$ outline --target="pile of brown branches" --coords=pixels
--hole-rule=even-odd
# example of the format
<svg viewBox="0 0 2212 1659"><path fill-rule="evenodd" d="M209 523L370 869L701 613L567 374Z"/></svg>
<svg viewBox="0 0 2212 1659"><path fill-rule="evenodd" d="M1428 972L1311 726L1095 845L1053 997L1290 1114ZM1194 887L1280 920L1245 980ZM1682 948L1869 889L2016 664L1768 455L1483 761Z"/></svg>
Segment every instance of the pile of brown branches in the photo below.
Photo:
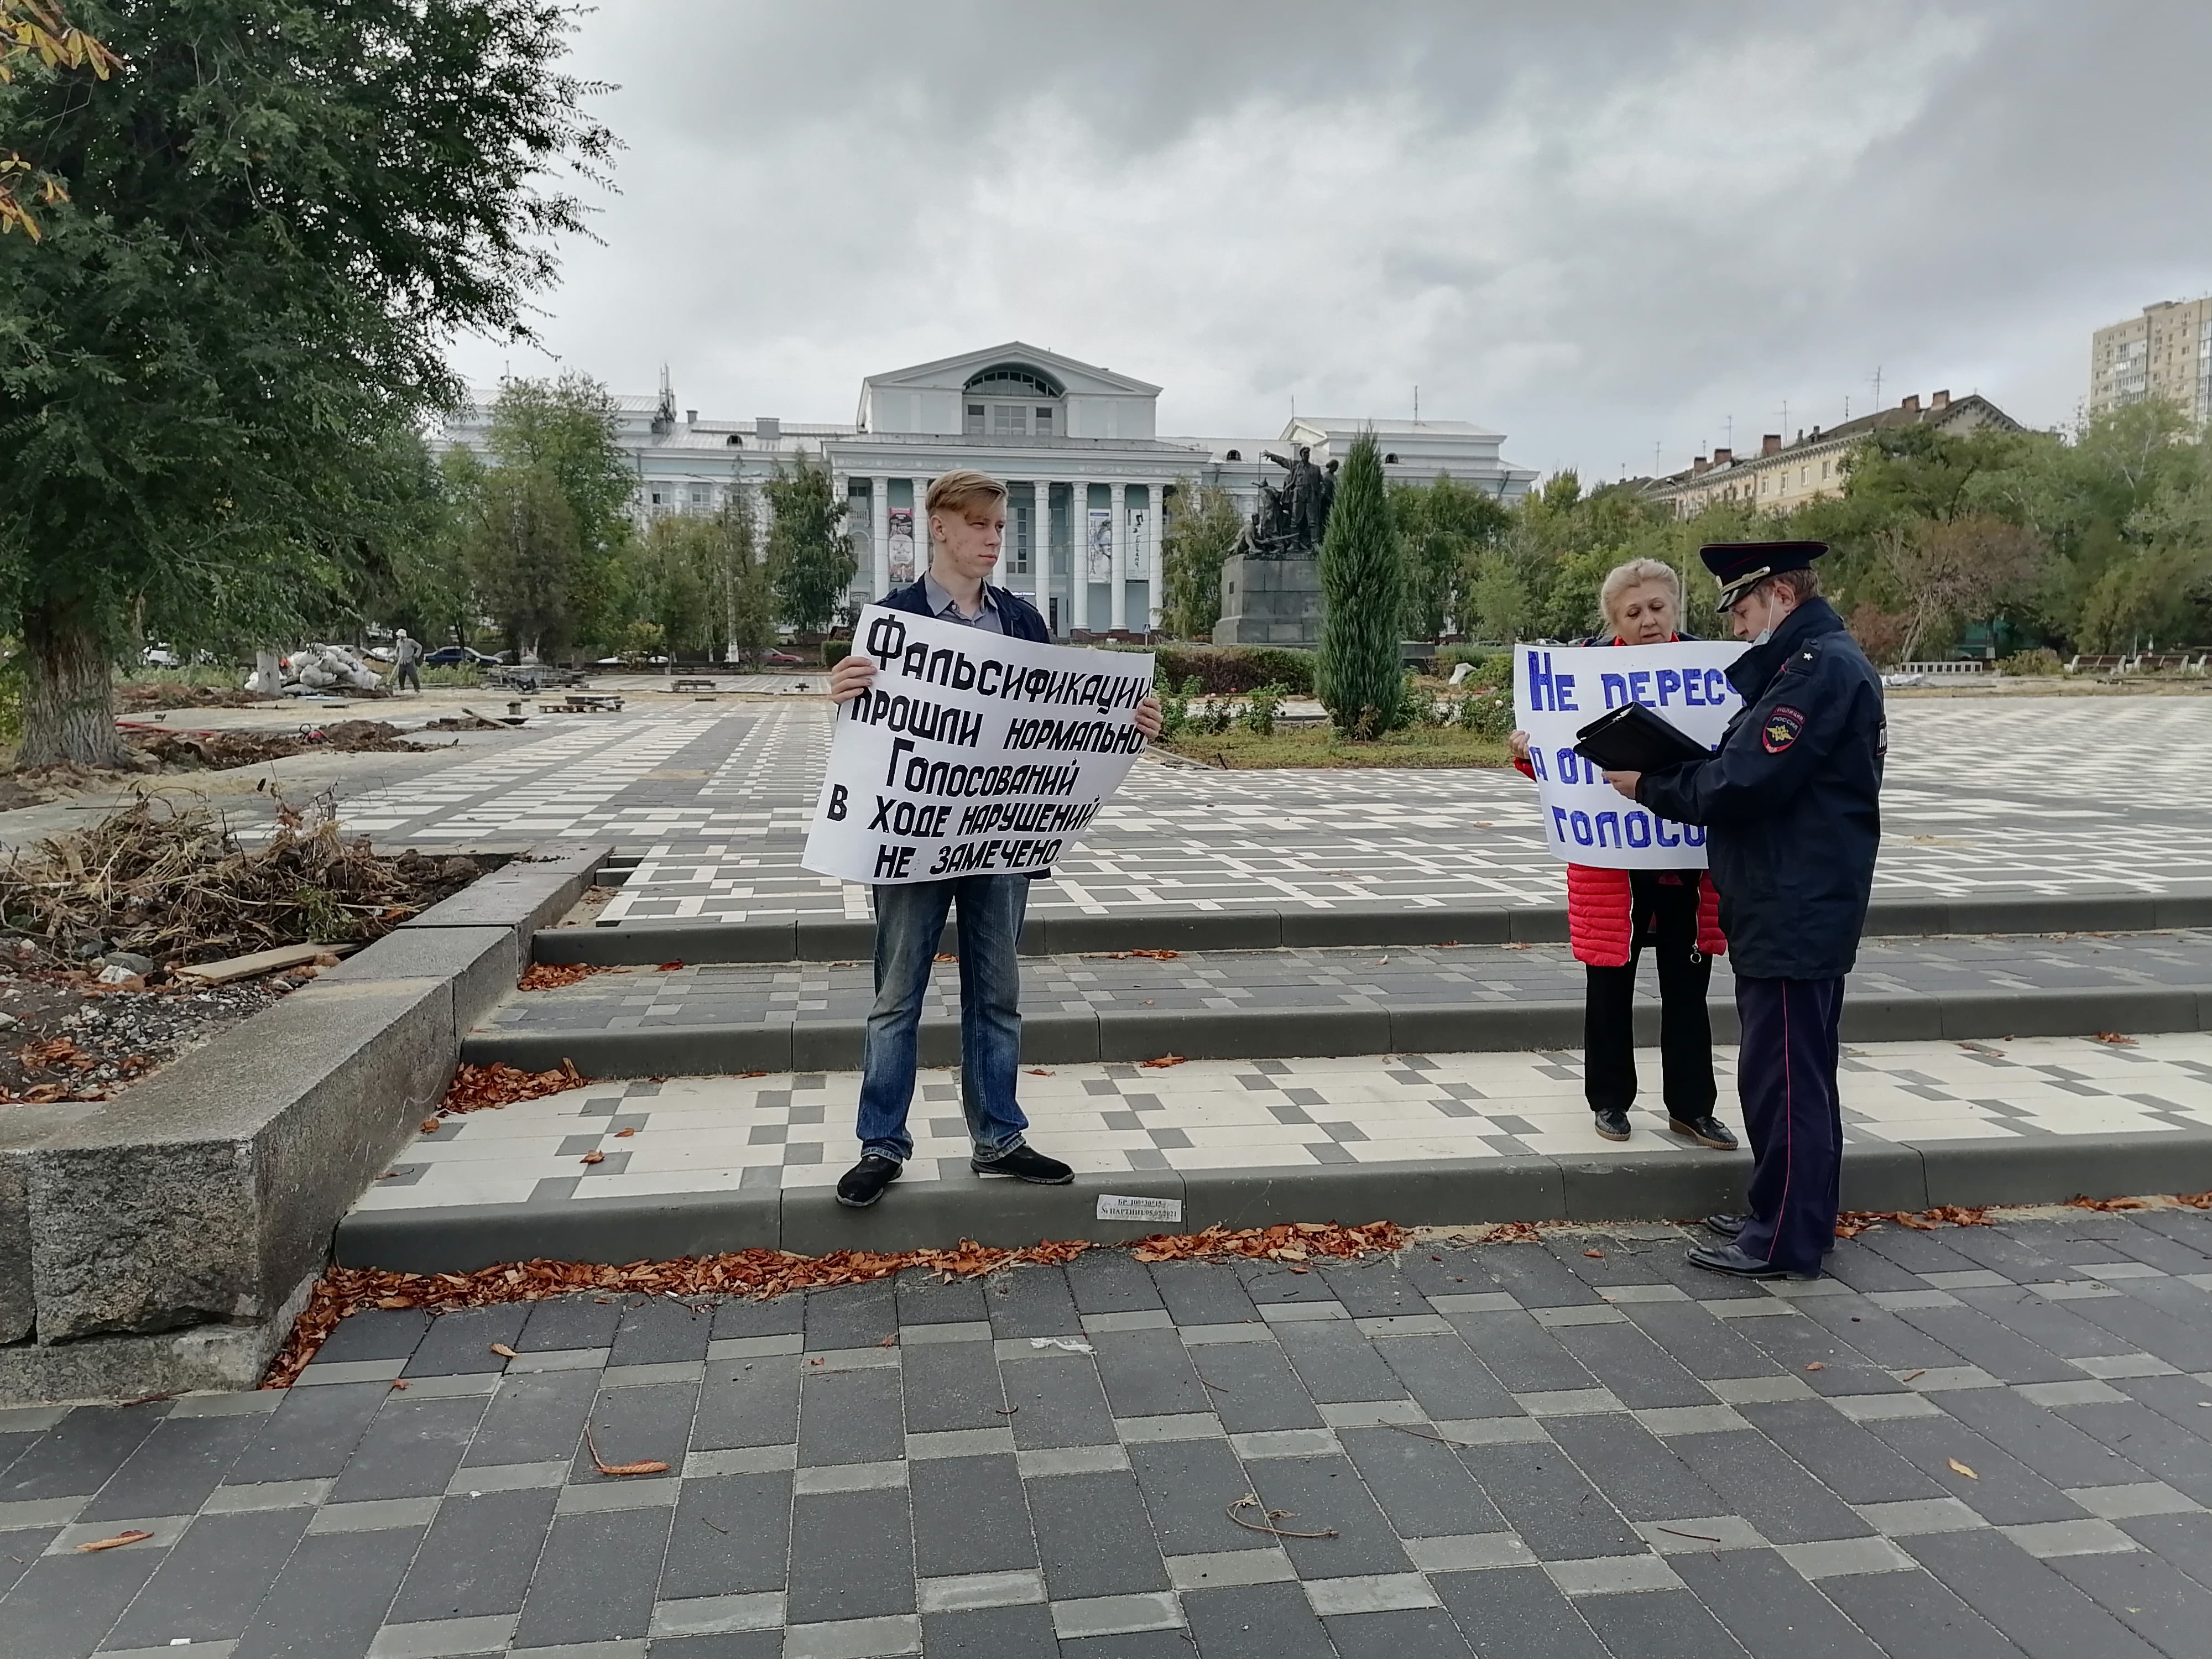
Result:
<svg viewBox="0 0 2212 1659"><path fill-rule="evenodd" d="M429 859L410 851L395 859L374 855L367 839L344 840L326 806L304 812L284 807L274 836L260 845L243 847L212 812L143 798L125 811L15 853L0 869L0 930L38 940L56 955L68 957L82 943L94 941L184 965L286 945L373 939L475 878L481 868L469 858Z"/></svg>

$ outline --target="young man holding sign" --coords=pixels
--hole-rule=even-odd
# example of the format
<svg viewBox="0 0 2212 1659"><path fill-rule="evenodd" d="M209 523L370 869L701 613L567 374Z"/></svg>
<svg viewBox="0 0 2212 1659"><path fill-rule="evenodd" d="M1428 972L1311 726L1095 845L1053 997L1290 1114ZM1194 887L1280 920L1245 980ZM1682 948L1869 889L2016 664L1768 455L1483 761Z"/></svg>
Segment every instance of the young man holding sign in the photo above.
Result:
<svg viewBox="0 0 2212 1659"><path fill-rule="evenodd" d="M1880 838L1879 797L1887 734L1880 679L1837 612L1820 594L1812 562L1828 550L1818 542L1708 544L1699 555L1721 583L1720 607L1749 647L1727 671L1745 701L1712 757L1649 773L1607 772L1607 780L1623 795L1675 821L1710 827L1709 856L1735 960L1741 1040L1738 1088L1754 1159L1747 1215L1715 1215L1705 1224L1727 1242L1692 1250L1690 1261L1703 1268L1746 1278L1818 1277L1838 1214L1842 1127L1838 1088L1838 1030L1845 978L1856 961Z"/></svg>
<svg viewBox="0 0 2212 1659"><path fill-rule="evenodd" d="M1035 873L978 873L874 885L876 999L866 1023L858 1127L863 1157L837 1183L837 1201L851 1208L872 1206L897 1176L914 1145L906 1125L917 1068L919 1023L931 969L949 912L957 915L962 1014L962 1103L972 1145L971 1166L977 1173L1056 1186L1073 1181L1071 1167L1025 1145L1028 1122L1017 1101L1020 1036L1018 945L1030 884ZM1000 556L1006 520L1006 487L981 472L962 470L938 477L927 492L926 507L930 561L921 580L881 600L883 607L1036 643L1050 643L1049 629L1028 599L988 583ZM878 674L877 661L856 650L832 669L829 695L841 707L868 693ZM1163 718L1158 699L1146 696L1133 710L1133 725L1147 742L1158 735Z"/></svg>

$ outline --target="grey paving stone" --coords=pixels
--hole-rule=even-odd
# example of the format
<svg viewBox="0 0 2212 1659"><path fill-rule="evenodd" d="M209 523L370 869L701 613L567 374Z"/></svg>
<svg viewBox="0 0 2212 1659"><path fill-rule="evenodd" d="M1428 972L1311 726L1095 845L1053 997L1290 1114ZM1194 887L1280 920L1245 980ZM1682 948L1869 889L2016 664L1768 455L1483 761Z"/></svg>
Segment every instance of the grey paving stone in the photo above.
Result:
<svg viewBox="0 0 2212 1659"><path fill-rule="evenodd" d="M1705 1380L1776 1375L1781 1370L1776 1362L1703 1305L1693 1303L1627 1304L1621 1308L1631 1322L1692 1376Z"/></svg>
<svg viewBox="0 0 2212 1659"><path fill-rule="evenodd" d="M1596 1387L1595 1380L1552 1333L1542 1328L1526 1312L1449 1313L1450 1322L1485 1367L1506 1390L1514 1393Z"/></svg>
<svg viewBox="0 0 2212 1659"><path fill-rule="evenodd" d="M965 1341L939 1344L908 1344L903 1348L902 1378L906 1430L911 1433L1010 1427L1011 1417L989 1341Z"/></svg>
<svg viewBox="0 0 2212 1659"><path fill-rule="evenodd" d="M1994 1532L1974 1532L1929 1536L1907 1540L1904 1546L1927 1570L2034 1659L2149 1659L2155 1650L2055 1572Z"/></svg>
<svg viewBox="0 0 2212 1659"><path fill-rule="evenodd" d="M1939 1340L1947 1347L2005 1382L2018 1383L2062 1381L2079 1374L2058 1356L1997 1323L1974 1306L1905 1310L1898 1316ZM2034 1301L2027 1292L2015 1291L2003 1293Z"/></svg>
<svg viewBox="0 0 2212 1659"><path fill-rule="evenodd" d="M798 1437L802 1359L797 1355L766 1355L753 1358L710 1360L699 1395L692 1432L692 1447L700 1449L793 1443Z"/></svg>
<svg viewBox="0 0 2212 1659"><path fill-rule="evenodd" d="M1541 1560L1578 1559L1607 1554L1640 1553L1645 1548L1642 1540L1559 1447L1547 1443L1487 1445L1466 1449L1457 1453L1497 1510Z"/></svg>
<svg viewBox="0 0 2212 1659"><path fill-rule="evenodd" d="M368 1427L332 1489L330 1501L341 1503L442 1494L467 1449L488 1402L483 1396L416 1401L400 1394L387 1401Z"/></svg>
<svg viewBox="0 0 2212 1659"><path fill-rule="evenodd" d="M1451 1448L1429 1431L1415 1435L1389 1427L1339 1430L1338 1439L1394 1531L1403 1539L1504 1531L1505 1522Z"/></svg>
<svg viewBox="0 0 2212 1659"><path fill-rule="evenodd" d="M1091 1333L1089 1338L1097 1350L1097 1369L1115 1415L1121 1418L1160 1416L1209 1411L1211 1403L1181 1340L1171 1328Z"/></svg>
<svg viewBox="0 0 2212 1659"><path fill-rule="evenodd" d="M792 1517L792 1479L787 1474L759 1474L685 1480L680 1491L658 1590L659 1600L671 1600L732 1594L781 1592L787 1578Z"/></svg>
<svg viewBox="0 0 2212 1659"><path fill-rule="evenodd" d="M2116 1298L2103 1298L2071 1304L2070 1310L2114 1334L2126 1347L2152 1353L2183 1371L2212 1370L2212 1328L2179 1320L2133 1294Z"/></svg>
<svg viewBox="0 0 2212 1659"><path fill-rule="evenodd" d="M435 1318L410 1357L404 1376L428 1376L504 1370L507 1361L490 1351L493 1343L515 1346L532 1309L527 1304L503 1304L443 1314Z"/></svg>
<svg viewBox="0 0 2212 1659"><path fill-rule="evenodd" d="M1376 1351L1376 1343L1344 1321L1319 1321L1279 1325L1277 1332L1283 1351L1316 1402L1370 1401L1405 1397L1404 1385Z"/></svg>
<svg viewBox="0 0 2212 1659"><path fill-rule="evenodd" d="M593 1405L589 1427L600 1458L611 1465L655 1459L680 1468L688 1446L698 1389L689 1382L601 1390ZM622 1479L597 1474L591 1443L575 1449L570 1481L583 1486Z"/></svg>
<svg viewBox="0 0 2212 1659"><path fill-rule="evenodd" d="M1237 1323L1258 1320L1261 1315L1234 1271L1224 1264L1192 1261L1170 1261L1150 1264L1149 1271L1162 1303L1178 1326Z"/></svg>
<svg viewBox="0 0 2212 1659"><path fill-rule="evenodd" d="M374 1638L422 1535L419 1529L398 1529L303 1537L257 1610L234 1650L236 1659L363 1659Z"/></svg>
<svg viewBox="0 0 2212 1659"><path fill-rule="evenodd" d="M2057 1486L1962 1424L1947 1418L1933 1419L1903 1419L1868 1424L1868 1430L1910 1462L1945 1492L1958 1498L1996 1525L2012 1525L2081 1518L2083 1511ZM1954 1459L1975 1471L1972 1479L1960 1474L1949 1466Z"/></svg>
<svg viewBox="0 0 2212 1659"><path fill-rule="evenodd" d="M1834 1577L1820 1581L1817 1589L1891 1656L1938 1654L1948 1659L2021 1659L2022 1650L1936 1578L1922 1572Z"/></svg>
<svg viewBox="0 0 2212 1659"><path fill-rule="evenodd" d="M180 1637L204 1643L238 1638L301 1539L310 1512L291 1510L201 1517L168 1550L139 1597L107 1635L103 1645L118 1649L164 1647Z"/></svg>
<svg viewBox="0 0 2212 1659"><path fill-rule="evenodd" d="M1480 1652L1515 1655L1515 1659L1608 1659L1606 1651L1574 1605L1557 1588L1540 1567L1532 1565L1481 1571L1432 1574L1431 1583L1463 1633L1480 1644Z"/></svg>
<svg viewBox="0 0 2212 1659"><path fill-rule="evenodd" d="M983 1285L975 1280L942 1281L935 1273L911 1269L895 1279L896 1314L901 1325L986 1321L988 1316Z"/></svg>
<svg viewBox="0 0 2212 1659"><path fill-rule="evenodd" d="M915 1572L926 1577L942 1577L1036 1570L1039 1560L1014 1455L1007 1455L927 1460L912 1464L908 1477L913 1507Z"/></svg>
<svg viewBox="0 0 2212 1659"><path fill-rule="evenodd" d="M1473 1650L1451 1615L1440 1607L1324 1617L1323 1623L1340 1659L1470 1659Z"/></svg>
<svg viewBox="0 0 2212 1659"><path fill-rule="evenodd" d="M2212 1591L2152 1553L2138 1553L2127 1555L2069 1556L2049 1560L2050 1566L2136 1633L2166 1654L2179 1656L2203 1644L2206 1632L2212 1629Z"/></svg>
<svg viewBox="0 0 2212 1659"><path fill-rule="evenodd" d="M1726 1513L1726 1503L1638 1419L1615 1413L1555 1419L1547 1425L1557 1446L1629 1521L1656 1521L1676 1516Z"/></svg>
<svg viewBox="0 0 2212 1659"><path fill-rule="evenodd" d="M1058 1651L1061 1659L1191 1659L1193 1643L1180 1625L1170 1627L1085 1638L1061 1638Z"/></svg>
<svg viewBox="0 0 2212 1659"><path fill-rule="evenodd" d="M1667 1446L1723 1500L1721 1512L1741 1515L1778 1546L1867 1534L1868 1525L1835 1494L1793 1462L1780 1457L1745 1457L1743 1442L1737 1435L1692 1435L1669 1437Z"/></svg>
<svg viewBox="0 0 2212 1659"><path fill-rule="evenodd" d="M1945 1411L2060 1488L2124 1484L2130 1477L2124 1462L2113 1449L2100 1444L2057 1413L2038 1405L2017 1389L1966 1390L1943 1398Z"/></svg>
<svg viewBox="0 0 2212 1659"><path fill-rule="evenodd" d="M1080 1330L1079 1317L1064 1268L1055 1266L1030 1266L995 1276L985 1297L988 1316L996 1336L1008 1337L1075 1334Z"/></svg>
<svg viewBox="0 0 2212 1659"><path fill-rule="evenodd" d="M1208 1344L1189 1349L1191 1368L1226 1431L1232 1433L1321 1426L1323 1419L1280 1346L1272 1341Z"/></svg>
<svg viewBox="0 0 2212 1659"><path fill-rule="evenodd" d="M2212 1370L2200 1376L2178 1374L2127 1379L2114 1384L2123 1392L2197 1437L2212 1442L2212 1383L2203 1379L2212 1376Z"/></svg>
<svg viewBox="0 0 2212 1659"><path fill-rule="evenodd" d="M623 1309L612 1341L609 1365L613 1366L704 1360L714 1328L713 1311L696 1312L690 1305L664 1297L635 1299Z"/></svg>
<svg viewBox="0 0 2212 1659"><path fill-rule="evenodd" d="M1007 1656L1054 1653L1057 1650L1050 1607L1040 1603L924 1614L921 1622L923 1651L933 1659L1006 1659Z"/></svg>
<svg viewBox="0 0 2212 1659"><path fill-rule="evenodd" d="M1884 1367L1878 1365L1811 1318L1801 1317L1737 1321L1745 1338L1766 1353L1785 1375L1802 1382L1813 1393L1820 1395L1860 1395L1903 1391L1905 1387Z"/></svg>
<svg viewBox="0 0 2212 1659"><path fill-rule="evenodd" d="M2154 1478L2167 1481L2200 1503L2212 1505L2212 1464L2205 1455L2204 1443L2136 1401L2057 1407L2057 1413Z"/></svg>
<svg viewBox="0 0 2212 1659"><path fill-rule="evenodd" d="M1590 1596L1582 1599L1577 1608L1616 1659L1712 1659L1712 1655L1727 1653L1735 1645L1725 1630L1688 1589L1670 1589L1642 1594Z"/></svg>
<svg viewBox="0 0 2212 1659"><path fill-rule="evenodd" d="M611 1347L623 1310L618 1299L586 1295L551 1299L531 1304L522 1334L509 1344L523 1352L564 1351Z"/></svg>
<svg viewBox="0 0 2212 1659"><path fill-rule="evenodd" d="M896 1333L896 1291L890 1282L879 1282L805 1292L804 1334L807 1352L872 1347Z"/></svg>
<svg viewBox="0 0 2212 1659"><path fill-rule="evenodd" d="M2212 1513L2200 1512L2124 1519L2118 1523L2124 1532L2203 1585L2212 1587Z"/></svg>
<svg viewBox="0 0 2212 1659"><path fill-rule="evenodd" d="M1016 1443L1022 1449L1105 1444L1117 1440L1115 1424L1095 1362L1090 1357L1055 1354L1002 1365L1001 1373L1008 1406L1018 1408L1012 1421Z"/></svg>
<svg viewBox="0 0 2212 1659"><path fill-rule="evenodd" d="M915 1613L914 1558L908 1495L903 1488L799 1496L793 1502L788 1616L793 1624L849 1620Z"/></svg>
<svg viewBox="0 0 2212 1659"><path fill-rule="evenodd" d="M130 1408L88 1406L76 1407L52 1426L0 1476L0 1504L23 1503L63 1497L93 1495L132 1457L163 1420L158 1405Z"/></svg>
<svg viewBox="0 0 2212 1659"><path fill-rule="evenodd" d="M1376 1352L1405 1389L1432 1419L1442 1420L1516 1414L1519 1410L1509 1391L1478 1362L1455 1333L1451 1335L1395 1338L1376 1345Z"/></svg>
<svg viewBox="0 0 2212 1659"><path fill-rule="evenodd" d="M484 1492L481 1497L449 1497L429 1528L386 1618L392 1623L512 1616L520 1610L553 1517L556 1492L544 1488Z"/></svg>
<svg viewBox="0 0 2212 1659"><path fill-rule="evenodd" d="M1158 1550L1168 1556L1209 1557L1267 1549L1271 1540L1237 1525L1229 1517L1227 1506L1252 1493L1251 1483L1237 1457L1226 1441L1212 1438L1134 1444L1127 1448L1128 1461L1147 1510Z"/></svg>
<svg viewBox="0 0 2212 1659"><path fill-rule="evenodd" d="M596 1391L597 1374L589 1370L510 1375L502 1378L479 1419L474 1437L462 1459L463 1467L496 1466L570 1460L575 1455Z"/></svg>
<svg viewBox="0 0 2212 1659"><path fill-rule="evenodd" d="M386 1384L368 1383L287 1390L282 1405L263 1422L260 1432L224 1476L226 1485L334 1478L340 1473L364 1431L392 1392Z"/></svg>
<svg viewBox="0 0 2212 1659"><path fill-rule="evenodd" d="M2116 1346L2111 1332L2081 1316L2079 1301L2055 1302L2039 1293L2009 1287L2001 1291L1970 1291L1958 1293L1966 1305L2018 1339L2026 1340L2045 1355L2067 1359L2113 1352ZM2007 1377L2007 1381L2063 1380L2045 1377Z"/></svg>
<svg viewBox="0 0 2212 1659"><path fill-rule="evenodd" d="M514 1640L518 1648L643 1638L647 1633L673 1510L665 1506L604 1513L560 1515L552 1522L522 1607Z"/></svg>
<svg viewBox="0 0 2212 1659"><path fill-rule="evenodd" d="M1064 1270L1078 1312L1086 1314L1164 1307L1150 1273L1127 1252L1091 1250L1067 1263Z"/></svg>
<svg viewBox="0 0 2212 1659"><path fill-rule="evenodd" d="M1239 1258L1230 1265L1254 1303L1263 1309L1287 1304L1334 1302L1334 1293L1324 1278L1310 1271L1295 1271L1290 1267L1259 1261Z"/></svg>
<svg viewBox="0 0 2212 1659"><path fill-rule="evenodd" d="M1750 1653L1761 1654L1784 1632L1793 1659L1880 1659L1882 1650L1829 1599L1769 1550L1682 1554L1671 1563L1698 1598Z"/></svg>
<svg viewBox="0 0 2212 1659"><path fill-rule="evenodd" d="M1962 1357L1925 1330L1906 1322L1900 1315L1863 1297L1808 1299L1801 1305L1803 1315L1875 1364L1893 1373L1954 1366L1962 1363Z"/></svg>
<svg viewBox="0 0 2212 1659"><path fill-rule="evenodd" d="M902 1458L905 1454L904 1425L900 1371L892 1368L806 1375L803 1370L799 1438L800 1465L871 1462Z"/></svg>
<svg viewBox="0 0 2212 1659"><path fill-rule="evenodd" d="M1944 1490L1866 1429L1823 1401L1746 1404L1738 1410L1798 1464L1847 1503L1856 1504L1942 1497Z"/></svg>
<svg viewBox="0 0 2212 1659"><path fill-rule="evenodd" d="M722 1340L803 1333L805 1308L803 1295L786 1295L765 1299L734 1298L719 1302L714 1312L710 1340Z"/></svg>
<svg viewBox="0 0 2212 1659"><path fill-rule="evenodd" d="M1317 1272L1352 1318L1377 1317L1427 1311L1423 1298L1407 1279L1396 1258L1388 1255L1378 1255L1348 1261L1327 1261L1317 1264Z"/></svg>
<svg viewBox="0 0 2212 1659"><path fill-rule="evenodd" d="M1555 1333L1559 1342L1600 1382L1631 1408L1652 1408L1705 1404L1711 1396L1698 1377L1675 1362L1637 1326L1624 1320L1620 1324L1561 1328Z"/></svg>
<svg viewBox="0 0 2212 1659"><path fill-rule="evenodd" d="M1303 1579L1410 1571L1413 1564L1349 1458L1340 1455L1273 1459L1246 1464L1251 1488L1267 1510L1288 1512L1271 1523L1285 1530L1334 1530L1335 1536L1321 1538L1285 1537L1279 1540ZM1245 1518L1256 1521L1267 1519L1247 1510Z"/></svg>
<svg viewBox="0 0 2212 1659"><path fill-rule="evenodd" d="M72 1553L35 1558L0 1604L0 1631L25 1654L69 1659L91 1654L163 1559L164 1551L120 1549L90 1557ZM6 1542L17 1543L20 1535L11 1535Z"/></svg>
<svg viewBox="0 0 2212 1659"><path fill-rule="evenodd" d="M1166 1590L1168 1583L1146 1509L1133 1474L1109 1472L1024 1480L1048 1594L1057 1601Z"/></svg>
<svg viewBox="0 0 2212 1659"><path fill-rule="evenodd" d="M345 1317L330 1334L316 1354L317 1362L346 1361L385 1358L404 1358L412 1353L432 1323L434 1316L422 1310L368 1309Z"/></svg>
<svg viewBox="0 0 2212 1659"><path fill-rule="evenodd" d="M1524 1308L1600 1305L1602 1300L1588 1283L1569 1270L1545 1248L1515 1244L1483 1247L1479 1253L1480 1265L1498 1287L1510 1291Z"/></svg>
<svg viewBox="0 0 2212 1659"><path fill-rule="evenodd" d="M1189 1592L1182 1597L1182 1610L1199 1652L1208 1659L1334 1659L1334 1650L1326 1630L1297 1584L1277 1583Z"/></svg>
<svg viewBox="0 0 2212 1659"><path fill-rule="evenodd" d="M241 1416L225 1418L187 1418L161 1422L79 1514L84 1522L136 1516L195 1513L260 1428L260 1418Z"/></svg>

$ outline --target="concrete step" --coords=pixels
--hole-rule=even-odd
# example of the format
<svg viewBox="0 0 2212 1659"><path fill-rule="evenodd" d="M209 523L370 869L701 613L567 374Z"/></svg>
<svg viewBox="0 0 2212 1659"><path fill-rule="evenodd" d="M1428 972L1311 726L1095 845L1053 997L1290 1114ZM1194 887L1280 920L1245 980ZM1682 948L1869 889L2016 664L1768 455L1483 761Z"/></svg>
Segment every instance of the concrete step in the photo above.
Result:
<svg viewBox="0 0 2212 1659"><path fill-rule="evenodd" d="M1095 915L1030 916L1019 947L1029 957L1138 949L1206 951L1561 942L1569 936L1564 904L1479 906L1122 910ZM551 963L646 966L668 961L720 963L839 961L866 957L872 951L873 921L820 914L746 922L647 922L542 928L532 940L533 960ZM2129 890L2037 897L1881 899L1869 907L1869 938L2114 932L2212 927L2212 887L2154 895ZM950 927L944 949L954 948Z"/></svg>

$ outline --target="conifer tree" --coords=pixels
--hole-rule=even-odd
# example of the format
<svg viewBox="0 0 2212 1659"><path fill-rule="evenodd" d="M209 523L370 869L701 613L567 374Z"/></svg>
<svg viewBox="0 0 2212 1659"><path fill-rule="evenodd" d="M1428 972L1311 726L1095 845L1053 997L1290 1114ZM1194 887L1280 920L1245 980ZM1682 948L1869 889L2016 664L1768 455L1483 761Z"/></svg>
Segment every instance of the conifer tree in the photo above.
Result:
<svg viewBox="0 0 2212 1659"><path fill-rule="evenodd" d="M1324 604L1323 624L1316 670L1316 690L1335 726L1345 734L1364 742L1395 727L1402 719L1403 682L1399 631L1402 604L1402 573L1378 449L1371 432L1355 441L1338 485L1319 559Z"/></svg>

